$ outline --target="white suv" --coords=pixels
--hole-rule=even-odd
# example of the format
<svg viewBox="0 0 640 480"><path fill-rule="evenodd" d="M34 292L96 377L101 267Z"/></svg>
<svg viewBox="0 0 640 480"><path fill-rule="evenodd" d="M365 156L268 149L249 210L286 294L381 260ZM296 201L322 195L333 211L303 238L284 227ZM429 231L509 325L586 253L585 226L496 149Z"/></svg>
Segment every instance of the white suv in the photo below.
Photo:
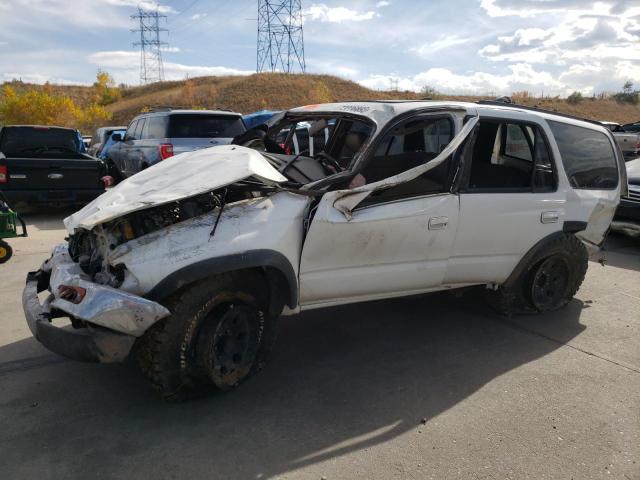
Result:
<svg viewBox="0 0 640 480"><path fill-rule="evenodd" d="M587 269L587 247L596 248L603 242L619 200L627 190L623 158L610 132L599 124L557 114L498 103L402 102L388 101L314 105L290 110L250 142L261 150L231 144L177 155L127 179L64 221L70 235L67 244L59 245L38 272L30 272L22 299L27 320L36 338L55 352L83 361L120 362L134 349L146 374L166 399L177 398L203 382L230 389L262 367L275 340L277 317L316 308L483 284L495 305L504 310L542 312L564 307L578 290ZM321 151L287 154L299 124L323 138ZM75 329L61 329L50 321L58 317L69 317ZM42 304L38 292L51 292Z"/></svg>

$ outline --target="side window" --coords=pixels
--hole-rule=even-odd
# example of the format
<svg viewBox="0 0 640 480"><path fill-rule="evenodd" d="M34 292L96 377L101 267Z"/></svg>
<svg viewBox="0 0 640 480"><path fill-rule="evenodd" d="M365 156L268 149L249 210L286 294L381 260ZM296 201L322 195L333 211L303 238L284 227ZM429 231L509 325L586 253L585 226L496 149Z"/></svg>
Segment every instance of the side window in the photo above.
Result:
<svg viewBox="0 0 640 480"><path fill-rule="evenodd" d="M138 120L133 120L135 121L131 122L125 133L125 140L131 140L135 139L135 131L139 122Z"/></svg>
<svg viewBox="0 0 640 480"><path fill-rule="evenodd" d="M138 124L134 132L134 138L135 140L139 140L144 137L142 137L142 132L146 123L146 119L143 118L138 120Z"/></svg>
<svg viewBox="0 0 640 480"><path fill-rule="evenodd" d="M423 117L411 119L395 127L383 136L376 148L373 156L369 159L361 173L368 184L388 178L433 160L446 147L453 137L453 121L447 117ZM399 199L446 192L449 186L450 158L444 162L416 179L390 188L374 192L367 203L379 203Z"/></svg>
<svg viewBox="0 0 640 480"><path fill-rule="evenodd" d="M555 121L548 121L553 133L561 155L563 165L571 186L578 189L601 189L606 190L615 189L618 184L618 173L615 152L609 139L604 133L586 128Z"/></svg>
<svg viewBox="0 0 640 480"><path fill-rule="evenodd" d="M146 138L153 139L162 139L167 137L166 129L167 125L167 116L153 116L148 118L147 119L147 134Z"/></svg>
<svg viewBox="0 0 640 480"><path fill-rule="evenodd" d="M468 191L523 192L556 190L555 175L546 139L540 128L536 125L495 120L481 120L474 143L465 148L472 148L471 165L467 167Z"/></svg>

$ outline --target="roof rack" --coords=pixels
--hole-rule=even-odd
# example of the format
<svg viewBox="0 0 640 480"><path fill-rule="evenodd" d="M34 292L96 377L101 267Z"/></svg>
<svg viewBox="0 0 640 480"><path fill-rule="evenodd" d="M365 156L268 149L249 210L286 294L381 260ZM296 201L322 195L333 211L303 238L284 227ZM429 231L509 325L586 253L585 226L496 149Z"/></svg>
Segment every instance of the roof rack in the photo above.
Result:
<svg viewBox="0 0 640 480"><path fill-rule="evenodd" d="M480 100L474 103L482 105L487 105L505 107L545 113L571 119L583 121L594 124L602 126L601 122L585 118L550 110L542 108L523 105L518 104L514 103L509 103L504 101L498 100Z"/></svg>
<svg viewBox="0 0 640 480"><path fill-rule="evenodd" d="M150 107L149 111L144 113L154 113L171 111L176 110L212 110L229 112L233 112L233 110L217 107L210 107L199 109L200 108L194 109L193 107L183 106L154 106Z"/></svg>

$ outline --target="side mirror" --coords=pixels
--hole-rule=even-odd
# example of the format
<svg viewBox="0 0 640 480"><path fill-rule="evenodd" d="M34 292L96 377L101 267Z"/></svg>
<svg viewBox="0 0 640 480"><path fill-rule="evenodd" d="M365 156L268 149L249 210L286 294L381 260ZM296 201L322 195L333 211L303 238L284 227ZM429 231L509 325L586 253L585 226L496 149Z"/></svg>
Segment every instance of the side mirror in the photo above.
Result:
<svg viewBox="0 0 640 480"><path fill-rule="evenodd" d="M113 135L112 133L111 139L115 142L119 142L123 141L123 135L120 133L114 133Z"/></svg>

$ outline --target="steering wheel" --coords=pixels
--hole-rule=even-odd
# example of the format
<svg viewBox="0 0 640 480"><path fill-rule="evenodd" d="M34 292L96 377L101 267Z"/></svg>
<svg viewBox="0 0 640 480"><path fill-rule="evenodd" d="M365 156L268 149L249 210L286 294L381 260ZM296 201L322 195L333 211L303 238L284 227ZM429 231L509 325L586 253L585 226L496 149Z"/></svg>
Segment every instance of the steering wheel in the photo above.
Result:
<svg viewBox="0 0 640 480"><path fill-rule="evenodd" d="M330 173L335 173L342 172L344 169L335 158L323 151L321 151L315 155L315 158L319 160L323 167L328 170L336 170Z"/></svg>

